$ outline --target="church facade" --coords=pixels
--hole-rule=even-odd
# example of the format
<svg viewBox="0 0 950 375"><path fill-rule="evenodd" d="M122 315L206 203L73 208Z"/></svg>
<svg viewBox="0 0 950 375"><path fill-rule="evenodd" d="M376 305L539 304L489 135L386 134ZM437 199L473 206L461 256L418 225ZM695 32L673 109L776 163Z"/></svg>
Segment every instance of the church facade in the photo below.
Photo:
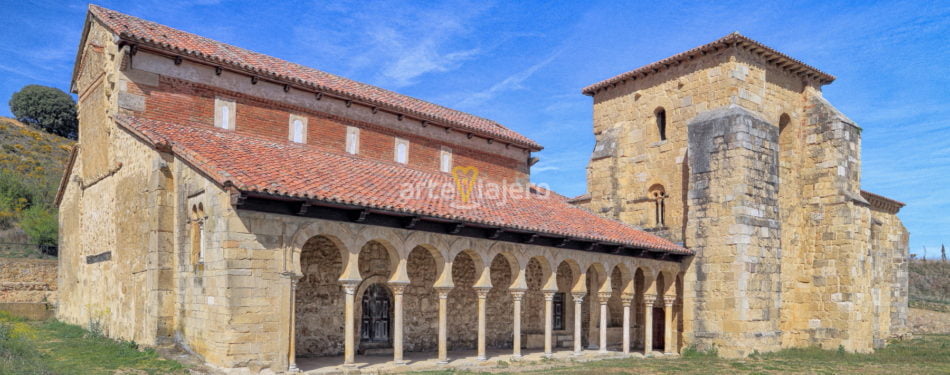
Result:
<svg viewBox="0 0 950 375"><path fill-rule="evenodd" d="M590 195L570 199L530 182L530 168L541 145L495 122L95 6L90 5L71 85L79 99L80 135L57 198L60 209L59 319L149 346L178 345L218 368L292 372L331 357L335 366L355 366L363 355L390 355L394 364L405 363L410 353L428 353L440 362L449 362L451 352L469 350L481 361L503 350L507 358L518 358L526 351L542 351L546 356L626 354L673 355L688 346L717 349L726 356L810 344L866 352L902 331L906 314L907 234L896 217L900 202L859 190L860 129L821 98L820 87L834 78L737 35L584 89L594 98L597 145L589 169Z"/></svg>

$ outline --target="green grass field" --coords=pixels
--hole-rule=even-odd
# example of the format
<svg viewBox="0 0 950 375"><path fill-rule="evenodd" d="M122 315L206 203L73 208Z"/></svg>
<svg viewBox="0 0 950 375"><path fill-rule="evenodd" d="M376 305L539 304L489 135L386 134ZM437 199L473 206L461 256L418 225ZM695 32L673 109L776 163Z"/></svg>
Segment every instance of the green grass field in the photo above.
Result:
<svg viewBox="0 0 950 375"><path fill-rule="evenodd" d="M118 371L133 374L188 374L187 370L178 362L163 359L151 350L139 351L133 343L114 341L78 327L55 321L37 322L24 321L0 311L0 374L35 375L77 375L114 374Z"/></svg>
<svg viewBox="0 0 950 375"><path fill-rule="evenodd" d="M745 359L723 359L706 353L688 352L678 358L644 360L640 359L609 360L561 365L548 362L502 363L490 372L494 374L516 373L573 374L766 374L860 374L864 375L881 374L950 374L950 335L929 335L906 341L891 342L887 347L872 354L857 354L813 348L805 349L789 349L774 353L755 355ZM479 374L474 372L459 371L423 372L429 375L453 374Z"/></svg>

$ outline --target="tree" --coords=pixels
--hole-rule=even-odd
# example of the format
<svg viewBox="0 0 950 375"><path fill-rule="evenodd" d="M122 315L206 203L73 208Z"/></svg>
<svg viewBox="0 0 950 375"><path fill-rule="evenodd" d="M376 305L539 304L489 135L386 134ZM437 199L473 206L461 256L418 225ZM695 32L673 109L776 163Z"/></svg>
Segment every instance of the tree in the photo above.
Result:
<svg viewBox="0 0 950 375"><path fill-rule="evenodd" d="M942 243L941 245L941 257L943 262L946 262L947 260L946 250L944 245Z"/></svg>
<svg viewBox="0 0 950 375"><path fill-rule="evenodd" d="M78 129L78 124L76 104L70 95L56 88L37 85L27 85L17 92L13 94L9 102L10 110L19 121L50 133L73 139L77 139Z"/></svg>

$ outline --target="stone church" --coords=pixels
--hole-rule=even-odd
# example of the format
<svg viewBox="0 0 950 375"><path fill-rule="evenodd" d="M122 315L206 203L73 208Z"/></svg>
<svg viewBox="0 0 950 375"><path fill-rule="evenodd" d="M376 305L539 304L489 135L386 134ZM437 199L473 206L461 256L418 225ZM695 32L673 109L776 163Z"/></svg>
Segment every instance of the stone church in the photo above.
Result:
<svg viewBox="0 0 950 375"><path fill-rule="evenodd" d="M92 5L88 10L70 89L79 96L80 136L57 196L60 212L59 319L147 346L177 345L219 369L280 372L356 367L368 357L389 356L392 366L427 358L444 364L468 355L473 360L511 360L533 352L556 358L674 355L688 346L734 356L789 347L818 346L868 352L906 331L908 234L895 215L904 204L860 189L860 128L821 97L821 87L835 78L736 33L711 43L587 87L582 91L593 98L595 146L588 169L589 194L570 199L529 181L540 145L496 122Z"/></svg>

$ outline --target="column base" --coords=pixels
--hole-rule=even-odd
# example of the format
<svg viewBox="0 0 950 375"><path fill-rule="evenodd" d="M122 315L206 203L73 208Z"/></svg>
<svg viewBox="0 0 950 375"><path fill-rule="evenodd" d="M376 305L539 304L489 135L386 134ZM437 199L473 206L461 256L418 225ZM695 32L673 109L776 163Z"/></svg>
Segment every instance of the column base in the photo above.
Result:
<svg viewBox="0 0 950 375"><path fill-rule="evenodd" d="M485 356L477 356L475 359L478 361L486 361L488 358Z"/></svg>
<svg viewBox="0 0 950 375"><path fill-rule="evenodd" d="M523 357L521 354L514 354L509 357L512 359L519 359Z"/></svg>
<svg viewBox="0 0 950 375"><path fill-rule="evenodd" d="M409 361L405 360L395 360L394 359L393 364L398 365L406 365L410 363Z"/></svg>
<svg viewBox="0 0 950 375"><path fill-rule="evenodd" d="M576 351L571 354L574 356L582 356L584 352Z"/></svg>
<svg viewBox="0 0 950 375"><path fill-rule="evenodd" d="M300 371L300 369L295 365L297 364L292 364L288 366L287 372L290 373L299 373Z"/></svg>
<svg viewBox="0 0 950 375"><path fill-rule="evenodd" d="M437 362L435 363L440 364L447 364L451 361L448 359L443 359L445 360L440 360Z"/></svg>

